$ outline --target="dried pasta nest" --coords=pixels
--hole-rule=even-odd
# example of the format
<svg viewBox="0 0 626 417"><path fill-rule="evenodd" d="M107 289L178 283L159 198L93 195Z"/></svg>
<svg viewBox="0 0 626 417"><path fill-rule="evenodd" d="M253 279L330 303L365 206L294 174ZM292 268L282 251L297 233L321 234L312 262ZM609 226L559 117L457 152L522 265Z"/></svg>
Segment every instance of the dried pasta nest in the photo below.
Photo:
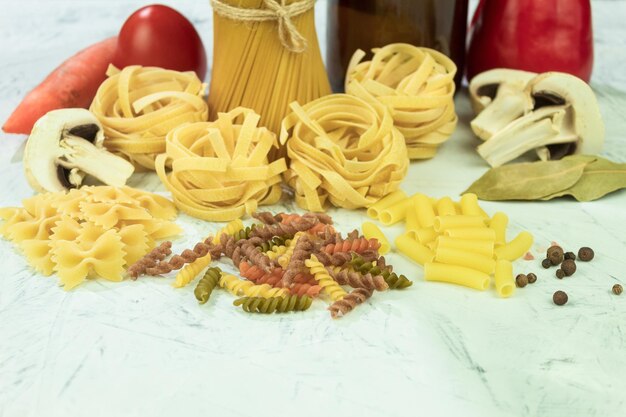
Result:
<svg viewBox="0 0 626 417"><path fill-rule="evenodd" d="M208 120L208 106L203 97L206 87L193 72L181 72L153 67L129 66L120 71L111 65L107 72L108 78L99 88L90 109L103 125L106 138L104 144L110 150L126 157L138 167L153 169L156 155L165 152L165 137L170 130L183 124Z"/></svg>
<svg viewBox="0 0 626 417"><path fill-rule="evenodd" d="M261 117L249 109L239 107L227 113L220 113L216 121L195 123L182 126L171 131L166 137L166 153L158 156L156 160L156 170L161 180L172 193L175 204L183 211L195 217L211 221L229 221L254 212L259 205L276 203L281 198L280 176L286 169L285 159L281 159L268 163L268 153L273 146L277 147L276 136L266 128L257 126ZM171 162L171 174L166 174L166 166Z"/></svg>
<svg viewBox="0 0 626 417"><path fill-rule="evenodd" d="M394 127L390 112L381 104L374 101L368 102L358 97L344 94L334 94L319 98L303 106L296 103L291 104L292 111L283 122L280 138L281 143L286 143L290 166L285 175L286 182L294 189L296 202L302 208L313 211L323 211L328 201L335 206L352 209L369 206L387 194L398 189L400 183L407 173L409 161L403 135Z"/></svg>
<svg viewBox="0 0 626 417"><path fill-rule="evenodd" d="M433 157L436 153L438 146L447 140L455 130L458 119L456 115L453 98L455 89L454 77L457 70L456 66L448 57L434 50L399 43L373 49L373 57L371 61L361 61L365 55L364 51L358 50L351 59L346 78L346 92L369 100L376 100L391 109L395 125L405 137L409 159L425 159Z"/></svg>

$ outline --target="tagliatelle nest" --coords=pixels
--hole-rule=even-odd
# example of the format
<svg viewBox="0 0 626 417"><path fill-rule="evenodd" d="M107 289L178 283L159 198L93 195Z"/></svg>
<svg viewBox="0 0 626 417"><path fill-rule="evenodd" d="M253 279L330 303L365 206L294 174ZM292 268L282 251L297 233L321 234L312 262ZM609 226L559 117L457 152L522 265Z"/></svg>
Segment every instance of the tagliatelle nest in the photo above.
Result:
<svg viewBox="0 0 626 417"><path fill-rule="evenodd" d="M371 61L359 62L366 56L364 51L358 50L351 59L346 76L346 92L368 100L375 100L389 107L392 113L395 125L405 137L409 158L414 159L426 159L435 156L438 146L447 140L455 130L458 119L455 113L454 100L456 66L448 57L432 49L416 47L408 44L392 44L372 50L374 54Z"/></svg>
<svg viewBox="0 0 626 417"><path fill-rule="evenodd" d="M259 205L276 203L281 198L280 175L287 169L283 158L271 163L268 162L268 154L272 146L277 146L276 136L266 128L257 126L261 117L249 109L239 107L227 113L220 113L215 122L202 122L185 125L172 130L166 137L166 153L158 156L155 163L157 173L161 180L170 191L178 208L195 217L211 221L229 221L254 212ZM166 164L171 164L171 174L166 174Z"/></svg>
<svg viewBox="0 0 626 417"><path fill-rule="evenodd" d="M292 111L283 122L280 138L281 143L286 143L290 166L285 176L286 181L295 191L296 202L302 208L313 211L323 211L327 201L338 207L353 209L371 205L390 192L397 190L408 169L407 149L402 135L393 125L391 114L383 105L346 94L334 94L319 98L303 106L296 103L291 104Z"/></svg>
<svg viewBox="0 0 626 417"><path fill-rule="evenodd" d="M154 170L154 162L156 155L165 151L165 137L170 130L185 123L205 121L208 119L208 106L203 97L206 87L194 72L181 72L153 67L129 66L120 71L111 65L107 72L108 77L100 87L90 107L90 111L95 114L104 128L106 138L104 144L110 151L123 155L136 166Z"/></svg>

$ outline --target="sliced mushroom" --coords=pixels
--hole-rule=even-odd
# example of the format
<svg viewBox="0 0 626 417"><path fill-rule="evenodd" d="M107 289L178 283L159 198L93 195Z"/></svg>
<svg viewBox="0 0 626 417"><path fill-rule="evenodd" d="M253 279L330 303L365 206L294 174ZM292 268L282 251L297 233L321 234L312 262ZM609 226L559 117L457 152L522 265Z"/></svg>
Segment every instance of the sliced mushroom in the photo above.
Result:
<svg viewBox="0 0 626 417"><path fill-rule="evenodd" d="M27 142L23 160L26 178L33 189L40 192L56 192L80 187L85 176L89 175L108 185L123 186L134 170L133 165L124 159L109 152L103 147L104 137L103 128L95 116L86 109L62 109L52 111L40 118L35 124Z"/></svg>
<svg viewBox="0 0 626 417"><path fill-rule="evenodd" d="M605 130L596 97L588 84L576 77L568 74L553 72L549 72L537 76L530 81L525 91L534 104L531 112L518 118L496 133L487 141L478 147L479 154L492 166L500 166L532 150L536 150L541 159L558 159L571 154L595 154L601 151L604 141Z"/></svg>
<svg viewBox="0 0 626 417"><path fill-rule="evenodd" d="M495 69L481 73L472 79L469 86L470 97L473 109L477 116L471 123L471 128L480 139L487 140L510 122L532 110L533 104L529 97L524 91L529 81L535 77L537 73L508 69Z"/></svg>

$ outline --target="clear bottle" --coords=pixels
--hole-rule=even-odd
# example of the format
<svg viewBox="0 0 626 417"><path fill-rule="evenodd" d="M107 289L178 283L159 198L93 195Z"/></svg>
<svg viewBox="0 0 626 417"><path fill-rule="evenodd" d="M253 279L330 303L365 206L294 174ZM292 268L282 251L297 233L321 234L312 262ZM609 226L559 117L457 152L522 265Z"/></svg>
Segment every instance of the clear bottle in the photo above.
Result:
<svg viewBox="0 0 626 417"><path fill-rule="evenodd" d="M372 48L400 42L437 49L453 59L458 68L456 81L458 86L464 71L468 5L468 0L329 0L327 35L327 49L328 53L327 66L333 90L337 92L343 91L343 83L348 62L355 51L361 49L369 53Z"/></svg>

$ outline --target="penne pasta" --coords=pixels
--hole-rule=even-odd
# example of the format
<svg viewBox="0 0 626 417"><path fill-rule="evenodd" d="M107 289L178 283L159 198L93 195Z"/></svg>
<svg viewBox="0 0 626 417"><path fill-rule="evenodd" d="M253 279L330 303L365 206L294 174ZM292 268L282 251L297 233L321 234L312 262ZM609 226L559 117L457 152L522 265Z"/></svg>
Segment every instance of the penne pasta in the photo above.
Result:
<svg viewBox="0 0 626 417"><path fill-rule="evenodd" d="M439 216L435 217L433 225L435 232L442 232L447 229L456 228L477 228L486 227L484 220L481 216L457 215L450 216Z"/></svg>
<svg viewBox="0 0 626 417"><path fill-rule="evenodd" d="M508 297L512 295L515 289L515 284L513 276L512 265L511 261L505 260L498 260L496 264L495 273L495 285L497 293L502 297Z"/></svg>
<svg viewBox="0 0 626 417"><path fill-rule="evenodd" d="M460 266L437 263L426 263L424 266L424 277L426 281L433 281L451 283L479 290L485 290L489 287L490 279L489 274L469 268Z"/></svg>
<svg viewBox="0 0 626 417"><path fill-rule="evenodd" d="M533 241L533 236L528 232L525 231L521 232L511 241L502 246L497 247L495 250L496 259L512 261L521 257L531 248Z"/></svg>
<svg viewBox="0 0 626 417"><path fill-rule="evenodd" d="M480 240L458 239L445 236L439 236L436 241L437 243L437 248L444 248L457 249L487 256L493 258L494 254L494 242L487 240Z"/></svg>
<svg viewBox="0 0 626 417"><path fill-rule="evenodd" d="M380 246L378 252L382 255L388 253L390 249L390 245L388 240L379 227L374 224L370 222L363 222L362 227L363 235L368 239L375 239L379 242Z"/></svg>
<svg viewBox="0 0 626 417"><path fill-rule="evenodd" d="M399 190L389 194L367 208L367 214L370 218L378 220L379 219L380 211L395 204L405 200L409 197L403 191Z"/></svg>
<svg viewBox="0 0 626 417"><path fill-rule="evenodd" d="M421 244L406 234L404 234L396 238L395 242L396 246L400 252L407 256L420 265L424 265L425 263L432 262L434 258L434 253L427 247Z"/></svg>
<svg viewBox="0 0 626 417"><path fill-rule="evenodd" d="M424 228L428 228L433 226L435 215L435 213L431 199L423 194L418 193L412 197L414 202L418 220L420 227Z"/></svg>
<svg viewBox="0 0 626 417"><path fill-rule="evenodd" d="M456 210L455 205L451 198L447 197L443 197L437 201L436 206L436 211L438 216L452 216L458 214Z"/></svg>
<svg viewBox="0 0 626 417"><path fill-rule="evenodd" d="M508 217L505 213L501 212L496 212L490 220L489 227L495 231L495 243L498 245L502 245L506 243L506 229L509 221Z"/></svg>
<svg viewBox="0 0 626 417"><path fill-rule="evenodd" d="M483 272L487 274L492 274L495 269L495 260L491 257L458 249L447 248L443 247L438 247L435 253L435 261L443 264L463 266Z"/></svg>
<svg viewBox="0 0 626 417"><path fill-rule="evenodd" d="M448 229L444 231L444 235L449 237L461 239L476 240L484 240L495 241L495 231L491 229L484 227L486 228L464 228Z"/></svg>
<svg viewBox="0 0 626 417"><path fill-rule="evenodd" d="M412 206L412 201L410 197L408 198L385 208L379 212L379 220L382 224L386 226L390 226L399 222L405 219L408 208Z"/></svg>

